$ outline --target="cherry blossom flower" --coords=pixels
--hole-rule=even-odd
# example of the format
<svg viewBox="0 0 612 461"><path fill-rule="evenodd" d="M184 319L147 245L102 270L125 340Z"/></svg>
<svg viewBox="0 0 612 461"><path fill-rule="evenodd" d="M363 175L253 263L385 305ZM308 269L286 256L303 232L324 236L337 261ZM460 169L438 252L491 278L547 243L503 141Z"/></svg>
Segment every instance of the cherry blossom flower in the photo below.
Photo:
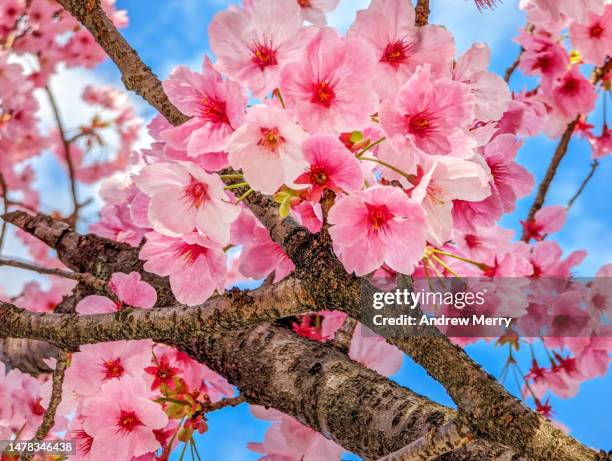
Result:
<svg viewBox="0 0 612 461"><path fill-rule="evenodd" d="M281 247L272 240L267 229L257 222L251 213L243 210L239 217L233 224L231 239L232 243L241 245L242 249L240 255L238 269L243 276L255 279L263 279L274 271L274 283L283 279L295 269L293 262L289 259Z"/></svg>
<svg viewBox="0 0 612 461"><path fill-rule="evenodd" d="M338 5L340 0L296 0L301 8L301 13L302 19L318 26L323 26L327 23L325 13L333 11Z"/></svg>
<svg viewBox="0 0 612 461"><path fill-rule="evenodd" d="M117 303L105 296L91 295L84 298L77 304L76 311L81 314L90 314L107 313L119 311L125 306L147 309L151 309L155 304L157 300L157 294L154 288L149 284L141 280L141 274L137 272L133 272L126 274L118 272L113 274L109 283L110 290L117 296L119 303Z"/></svg>
<svg viewBox="0 0 612 461"><path fill-rule="evenodd" d="M592 85L580 72L578 66L574 66L562 76L557 79L553 86L552 93L552 100L556 108L562 116L568 119L572 119L582 113L588 113L594 109L597 96Z"/></svg>
<svg viewBox="0 0 612 461"><path fill-rule="evenodd" d="M206 57L203 64L202 73L196 73L183 66L176 67L167 80L163 82L164 89L169 98L182 113L193 118L177 127L171 127L164 130L160 133L162 139L177 149L185 150L190 157L197 157L203 154L217 152L225 150L231 133L244 122L246 97L239 84L230 80L224 80L221 74L214 69L209 59Z"/></svg>
<svg viewBox="0 0 612 461"><path fill-rule="evenodd" d="M232 135L229 148L229 161L234 168L243 170L245 179L253 189L268 194L273 194L283 184L291 185L307 164L303 156L301 147L302 143L307 137L307 133L292 120L284 110L266 106L258 106L250 109L244 124Z"/></svg>
<svg viewBox="0 0 612 461"><path fill-rule="evenodd" d="M421 207L412 201L400 190L394 187L376 186L362 192L340 197L329 212L329 221L332 226L329 231L332 238L335 250L348 272L354 272L358 275L364 275L377 269L384 263L398 272L410 275L422 257L425 246L425 216Z"/></svg>
<svg viewBox="0 0 612 461"><path fill-rule="evenodd" d="M218 177L207 173L202 169L190 163L158 163L145 167L134 179L135 184L151 198L148 211L150 223L157 232L171 236L178 236L188 234L196 228L221 244L228 243L230 225L239 213L239 209L227 201L223 184Z"/></svg>
<svg viewBox="0 0 612 461"><path fill-rule="evenodd" d="M481 121L500 120L508 107L511 97L508 86L501 77L487 70L490 62L490 48L484 44L473 44L471 48L463 54L456 64L453 73L453 79L466 84L474 96L474 115L477 120Z"/></svg>
<svg viewBox="0 0 612 461"><path fill-rule="evenodd" d="M419 68L401 88L393 103L389 101L383 101L380 108L380 121L385 134L396 151L403 152L417 149L427 154L435 155L450 154L453 150L452 137L464 137L463 129L467 128L473 109L473 97L465 85L446 78L433 80L430 67L426 65ZM472 153L469 151L460 153L468 158Z"/></svg>
<svg viewBox="0 0 612 461"><path fill-rule="evenodd" d="M351 191L359 191L363 185L363 175L358 161L355 157L338 139L324 135L314 135L302 144L305 159L310 165L306 172L302 173L295 181L296 184L310 184L309 197L313 202L319 202L324 190L328 189L338 193L342 190Z"/></svg>
<svg viewBox="0 0 612 461"><path fill-rule="evenodd" d="M585 23L589 11L601 15L604 10L604 0L521 0L520 7L525 8L530 3L534 4L543 12L549 15L553 21L558 21L561 14L576 20L579 23Z"/></svg>
<svg viewBox="0 0 612 461"><path fill-rule="evenodd" d="M376 111L377 98L371 88L371 83L374 73L375 59L372 49L359 40L343 38L333 29L325 28L320 30L307 46L304 56L297 62L287 65L283 70L281 76L281 90L288 108L293 109L299 122L306 130L334 134L366 127L370 121L369 116Z"/></svg>
<svg viewBox="0 0 612 461"><path fill-rule="evenodd" d="M209 40L211 49L218 59L216 66L219 71L249 88L255 97L261 98L278 86L278 80L282 67L286 64L299 59L301 39L302 10L296 1L259 0L254 2L251 11L236 8L216 14L209 26Z"/></svg>
<svg viewBox="0 0 612 461"><path fill-rule="evenodd" d="M426 215L427 241L440 245L450 238L452 227L452 214L453 200L458 199L466 201L481 201L491 194L488 171L476 162L452 157L437 156L427 162L425 168L421 167L417 176L418 185L411 192L412 199L421 203Z"/></svg>
<svg viewBox="0 0 612 461"><path fill-rule="evenodd" d="M163 429L168 423L168 418L160 406L149 398L145 382L140 378L126 377L120 380L115 380L104 384L98 394L85 402L81 413L83 417L83 428L93 439L91 446L91 456L95 459L113 458L118 459L128 459L156 451L161 445L153 431Z"/></svg>
<svg viewBox="0 0 612 461"><path fill-rule="evenodd" d="M535 214L534 219L526 222L521 220L524 229L527 233L528 238L538 241L542 241L547 234L559 231L563 226L565 224L567 213L565 208L561 206L550 206L541 209Z"/></svg>
<svg viewBox="0 0 612 461"><path fill-rule="evenodd" d="M542 33L528 33L524 30L516 40L525 50L520 58L519 69L527 75L542 75L544 87L548 87L553 79L564 72L569 64L569 56L566 50L552 38L548 34Z"/></svg>
<svg viewBox="0 0 612 461"><path fill-rule="evenodd" d="M98 393L102 384L108 381L120 379L127 376L136 377L144 376L143 363L148 363L151 353L152 341L148 340L141 341L123 341L86 345L82 345L79 352L73 354L71 366L67 369L65 378L67 387L70 391L82 397L92 396Z"/></svg>
<svg viewBox="0 0 612 461"><path fill-rule="evenodd" d="M373 0L367 9L358 11L356 19L349 31L349 37L356 37L366 40L374 49L377 61L375 78L373 84L379 97L383 99L393 99L401 86L413 73L419 65L429 64L435 76L448 76L448 71L451 67L455 53L454 39L449 31L442 27L434 25L415 27L415 14L412 5L408 5L402 0Z"/></svg>
<svg viewBox="0 0 612 461"><path fill-rule="evenodd" d="M169 387L174 387L174 382L173 378L182 372L182 370L176 367L172 366L167 355L163 354L152 366L144 368L144 371L155 378L151 386L152 391L159 389L162 384Z"/></svg>
<svg viewBox="0 0 612 461"><path fill-rule="evenodd" d="M194 232L178 238L168 237L154 232L146 233L146 242L139 254L140 259L145 261L144 270L165 277L169 277L173 294L180 303L191 305L196 305L205 301L217 289L222 292L224 288L226 270L225 255L221 247L215 241Z"/></svg>
<svg viewBox="0 0 612 461"><path fill-rule="evenodd" d="M570 38L574 47L579 51L584 62L602 66L607 56L612 55L612 5L607 5L603 14L599 15L590 12L584 25L577 22L572 23L569 29Z"/></svg>

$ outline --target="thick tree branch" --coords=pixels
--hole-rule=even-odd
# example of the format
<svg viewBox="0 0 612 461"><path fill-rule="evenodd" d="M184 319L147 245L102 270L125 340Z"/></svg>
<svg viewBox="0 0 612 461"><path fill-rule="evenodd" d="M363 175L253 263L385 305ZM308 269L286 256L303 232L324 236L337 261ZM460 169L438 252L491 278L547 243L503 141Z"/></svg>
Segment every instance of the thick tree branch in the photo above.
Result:
<svg viewBox="0 0 612 461"><path fill-rule="evenodd" d="M235 289L223 295L211 299L200 306L156 308L150 310L136 309L126 309L114 314L81 315L71 314L44 314L31 312L14 306L8 303L0 302L0 337L26 338L46 341L66 350L73 351L83 344L123 340L152 339L159 342L170 343L180 343L189 341L193 337L201 337L216 331L225 331L315 310L315 306L300 282L291 277L277 284L246 291Z"/></svg>
<svg viewBox="0 0 612 461"><path fill-rule="evenodd" d="M44 359L58 356L59 351L56 347L48 343L29 339L13 338L0 338L0 361L4 363L9 369L17 368L23 372L36 376L46 373L50 373L51 370L44 361Z"/></svg>
<svg viewBox="0 0 612 461"><path fill-rule="evenodd" d="M466 445L471 441L473 437L470 431L453 421L444 425L439 426L407 446L378 460L379 461L432 461L443 455Z"/></svg>

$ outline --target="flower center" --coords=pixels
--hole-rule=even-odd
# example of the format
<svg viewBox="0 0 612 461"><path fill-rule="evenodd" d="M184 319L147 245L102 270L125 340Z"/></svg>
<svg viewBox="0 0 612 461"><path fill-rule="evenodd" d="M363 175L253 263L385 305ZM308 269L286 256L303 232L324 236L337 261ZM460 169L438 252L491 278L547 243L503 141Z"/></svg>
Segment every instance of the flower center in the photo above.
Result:
<svg viewBox="0 0 612 461"><path fill-rule="evenodd" d="M573 78L568 78L563 84L560 91L568 95L572 95L576 93L578 91L579 85L577 80Z"/></svg>
<svg viewBox="0 0 612 461"><path fill-rule="evenodd" d="M104 380L109 380L114 378L118 378L122 377L125 371L121 363L120 357L115 359L107 360L102 363L102 367L104 375Z"/></svg>
<svg viewBox="0 0 612 461"><path fill-rule="evenodd" d="M310 0L297 0L298 4L302 7L304 8L312 6Z"/></svg>
<svg viewBox="0 0 612 461"><path fill-rule="evenodd" d="M131 433L136 427L144 425L143 424L133 411L128 411L122 410L116 424L118 429L118 432L123 433Z"/></svg>
<svg viewBox="0 0 612 461"><path fill-rule="evenodd" d="M272 152L276 152L281 145L286 141L280 134L278 128L265 128L261 127L261 137L259 141L258 140L258 145Z"/></svg>
<svg viewBox="0 0 612 461"><path fill-rule="evenodd" d="M208 198L207 187L206 185L192 178L191 183L184 189L184 194L187 199L196 209L200 209Z"/></svg>
<svg viewBox="0 0 612 461"><path fill-rule="evenodd" d="M325 169L321 167L314 166L310 169L309 174L309 178L311 183L319 186L323 186L327 184L329 177Z"/></svg>
<svg viewBox="0 0 612 461"><path fill-rule="evenodd" d="M425 136L437 131L437 128L434 123L435 119L434 115L428 110L424 110L412 115L408 114L405 115L406 124L409 132L416 135Z"/></svg>
<svg viewBox="0 0 612 461"><path fill-rule="evenodd" d="M477 248L482 246L482 244L479 237L473 234L466 234L464 237L466 243L469 248Z"/></svg>
<svg viewBox="0 0 612 461"><path fill-rule="evenodd" d="M229 120L226 113L226 105L224 101L221 101L206 95L201 101L201 104L199 110L199 115L206 120L213 123L218 124L216 123L230 124Z"/></svg>
<svg viewBox="0 0 612 461"><path fill-rule="evenodd" d="M32 402L31 407L32 413L37 416L41 416L45 414L45 409L41 404L42 399L41 398L37 398L36 400Z"/></svg>
<svg viewBox="0 0 612 461"><path fill-rule="evenodd" d="M313 89L313 93L312 102L320 104L327 108L329 108L336 96L332 86L328 81L323 80L316 84Z"/></svg>
<svg viewBox="0 0 612 461"><path fill-rule="evenodd" d="M408 53L412 47L412 45L406 42L405 39L399 39L394 42L388 43L386 47L380 60L380 62L385 62L396 66L406 61L408 57Z"/></svg>
<svg viewBox="0 0 612 461"><path fill-rule="evenodd" d="M206 253L207 249L198 245L194 244L183 243L177 251L178 256L183 259L188 266L193 265L197 261L199 257Z"/></svg>
<svg viewBox="0 0 612 461"><path fill-rule="evenodd" d="M602 36L605 30L600 23L597 23L592 25L589 29L589 37L593 39L600 39Z"/></svg>
<svg viewBox="0 0 612 461"><path fill-rule="evenodd" d="M591 302L595 308L601 311L602 311L606 310L608 303L606 297L600 293L595 293L591 298Z"/></svg>
<svg viewBox="0 0 612 461"><path fill-rule="evenodd" d="M390 211L386 205L374 205L366 203L366 206L368 214L367 218L368 222L369 228L377 232L381 231L386 232L389 227L389 221L393 219L393 215Z"/></svg>
<svg viewBox="0 0 612 461"><path fill-rule="evenodd" d="M251 61L259 67L261 71L264 71L266 67L271 66L279 64L278 63L276 55L276 51L277 50L273 49L271 41L267 42L264 39L264 43L260 43L254 42L250 47L252 54Z"/></svg>

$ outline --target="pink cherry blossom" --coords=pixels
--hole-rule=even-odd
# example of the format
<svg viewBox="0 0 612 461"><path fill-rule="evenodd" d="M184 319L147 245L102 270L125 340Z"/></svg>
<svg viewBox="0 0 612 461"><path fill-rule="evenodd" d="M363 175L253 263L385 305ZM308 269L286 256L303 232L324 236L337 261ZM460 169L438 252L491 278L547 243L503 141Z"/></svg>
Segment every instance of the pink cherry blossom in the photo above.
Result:
<svg viewBox="0 0 612 461"><path fill-rule="evenodd" d="M553 21L558 21L561 14L575 20L579 23L586 23L588 12L593 12L597 14L602 14L604 9L605 0L521 0L521 7L525 7L529 3L533 4L544 13L548 14Z"/></svg>
<svg viewBox="0 0 612 461"><path fill-rule="evenodd" d="M381 125L392 146L399 152L403 152L418 149L425 153L434 155L447 154L452 152L451 135L463 137L462 129L467 128L473 109L473 97L465 85L446 78L433 79L430 67L426 65L419 68L401 88L394 101L385 101L381 104L380 113ZM462 153L465 156L470 156L470 151Z"/></svg>
<svg viewBox="0 0 612 461"><path fill-rule="evenodd" d="M76 311L81 314L94 314L115 312L119 310L125 305L131 307L136 307L145 309L149 309L153 307L157 300L157 294L154 288L149 284L141 280L141 274L137 272L131 272L130 275L118 272L113 274L109 283L109 288L117 297L120 302L120 305L107 297L96 295L87 296L78 303L76 307Z"/></svg>
<svg viewBox="0 0 612 461"><path fill-rule="evenodd" d="M224 185L218 177L207 173L202 169L190 163L158 163L145 167L134 179L135 184L151 198L148 211L151 223L156 231L171 236L176 236L188 234L196 228L221 244L228 243L230 225L239 213L239 209L228 202L224 189Z"/></svg>
<svg viewBox="0 0 612 461"><path fill-rule="evenodd" d="M98 393L102 384L108 381L120 379L127 376L138 377L144 375L143 363L148 363L151 356L152 341L148 340L141 341L121 341L80 346L80 352L73 353L71 366L66 370L66 387L81 397L91 396Z"/></svg>
<svg viewBox="0 0 612 461"><path fill-rule="evenodd" d="M553 85L552 92L552 100L560 115L568 119L572 119L579 114L588 113L594 109L597 96L592 85L580 72L578 66L574 66L563 75L557 79Z"/></svg>
<svg viewBox="0 0 612 461"><path fill-rule="evenodd" d="M188 305L196 305L205 301L217 289L222 292L224 288L226 269L225 255L219 244L208 238L196 233L187 234L180 238L168 237L154 232L146 233L146 242L139 254L140 259L145 261L144 270L164 277L168 276L173 293L179 302Z"/></svg>
<svg viewBox="0 0 612 461"><path fill-rule="evenodd" d="M295 180L296 184L310 184L309 194L312 201L319 202L323 191L327 189L337 192L344 191L359 191L363 185L363 176L359 162L351 152L336 138L324 135L315 135L304 142L302 146L305 159L310 164L307 171L303 173Z"/></svg>
<svg viewBox="0 0 612 461"><path fill-rule="evenodd" d="M259 0L254 3L251 11L235 8L217 14L210 23L209 30L210 47L218 60L216 64L217 69L231 78L248 87L257 98L261 98L278 86L280 71L284 65L298 59L300 50L302 25L301 9L296 1Z"/></svg>
<svg viewBox="0 0 612 461"><path fill-rule="evenodd" d="M551 241L542 241L536 243L533 247L530 263L532 264L534 277L547 277L563 279L569 277L571 269L575 266L581 263L586 256L586 252L582 250L574 251L564 260L562 260L563 251L557 242Z"/></svg>
<svg viewBox="0 0 612 461"><path fill-rule="evenodd" d="M249 443L247 448L264 455L259 461L338 461L344 450L343 448L314 430L303 425L293 418L278 411L258 406L251 406L251 411L255 417L269 421L273 423L266 433L264 443Z"/></svg>
<svg viewBox="0 0 612 461"><path fill-rule="evenodd" d="M522 221L523 228L526 230L528 238L539 241L544 239L547 234L559 231L565 224L567 213L565 208L561 206L549 206L539 210L535 215L533 220L526 222Z"/></svg>
<svg viewBox="0 0 612 461"><path fill-rule="evenodd" d="M163 130L160 135L162 139L177 149L186 150L189 157L197 157L203 154L217 152L225 150L231 133L244 122L246 96L238 83L228 80L224 80L221 74L214 69L209 59L205 58L201 74L182 66L175 68L163 85L165 91L171 101L186 115L192 118L178 127L173 127Z"/></svg>
<svg viewBox="0 0 612 461"><path fill-rule="evenodd" d="M377 61L375 77L373 84L380 99L393 99L401 86L419 65L430 64L433 74L448 76L455 53L454 39L449 31L442 27L434 25L415 27L415 15L413 7L402 0L373 0L367 10L358 10L356 19L349 31L349 37L358 37L367 41L374 49Z"/></svg>
<svg viewBox="0 0 612 461"><path fill-rule="evenodd" d="M295 269L293 262L289 259L281 247L272 240L267 229L258 222L250 212L243 210L239 217L233 224L231 242L242 246L239 261L238 269L243 276L255 279L262 279L274 272L274 283L280 281Z"/></svg>
<svg viewBox="0 0 612 461"><path fill-rule="evenodd" d="M376 110L377 97L372 90L371 83L374 73L375 59L372 49L359 40L343 38L333 29L324 28L320 30L308 45L304 55L299 61L288 65L283 69L281 77L281 90L288 107L294 110L298 121L307 130L333 134L367 127L370 117Z"/></svg>
<svg viewBox="0 0 612 461"><path fill-rule="evenodd" d="M606 264L599 269L596 274L589 289L587 297L592 312L596 315L606 314L612 320L612 264Z"/></svg>
<svg viewBox="0 0 612 461"><path fill-rule="evenodd" d="M402 365L403 361L403 354L400 350L386 342L385 338L376 335L361 324L358 324L353 335L349 352L349 356L354 360L384 376L390 376L398 372Z"/></svg>
<svg viewBox="0 0 612 461"><path fill-rule="evenodd" d="M508 86L501 77L487 70L490 62L490 50L488 46L476 43L462 55L454 68L453 79L466 84L474 96L474 115L477 120L481 121L500 120L508 107L511 97Z"/></svg>
<svg viewBox="0 0 612 461"><path fill-rule="evenodd" d="M527 33L524 30L516 40L525 50L520 58L519 69L527 75L542 75L544 87L547 87L553 79L564 72L569 64L569 56L566 50L551 37L545 33Z"/></svg>
<svg viewBox="0 0 612 461"><path fill-rule="evenodd" d="M572 44L580 53L582 58L585 62L597 65L602 65L608 55L612 55L612 5L607 5L602 15L597 15L591 12L588 15L585 25L575 22L569 27L569 32Z"/></svg>
<svg viewBox="0 0 612 461"><path fill-rule="evenodd" d="M476 162L453 157L437 156L426 162L425 170L421 168L422 174L420 176L418 185L413 189L411 195L414 200L421 203L426 215L426 237L428 241L440 245L450 238L452 227L452 214L453 200L457 199L477 202L481 201L490 195L491 191L489 184L489 172L481 165Z"/></svg>
<svg viewBox="0 0 612 461"><path fill-rule="evenodd" d="M307 133L296 124L289 116L287 111L277 108L265 106L256 106L249 110L245 123L232 135L229 148L229 161L234 168L243 170L245 179L253 189L268 194L273 194L283 184L291 185L307 164L303 156L301 147L302 143L307 137Z"/></svg>
<svg viewBox="0 0 612 461"><path fill-rule="evenodd" d="M93 459L128 459L154 452L161 446L153 431L163 429L168 423L168 418L159 404L152 401L148 396L148 389L143 379L130 377L126 377L120 380L114 380L104 384L98 394L85 402L81 413L83 417L83 428L93 439L91 447L91 455Z"/></svg>
<svg viewBox="0 0 612 461"><path fill-rule="evenodd" d="M324 26L326 23L325 13L333 11L338 5L340 0L296 0L300 6L302 19L318 26Z"/></svg>
<svg viewBox="0 0 612 461"><path fill-rule="evenodd" d="M333 241L335 250L348 272L354 272L358 275L364 275L377 269L384 263L398 272L410 275L422 257L425 246L425 215L421 207L412 201L398 188L382 186L376 186L362 192L340 197L330 211L328 220L332 226L329 231Z"/></svg>

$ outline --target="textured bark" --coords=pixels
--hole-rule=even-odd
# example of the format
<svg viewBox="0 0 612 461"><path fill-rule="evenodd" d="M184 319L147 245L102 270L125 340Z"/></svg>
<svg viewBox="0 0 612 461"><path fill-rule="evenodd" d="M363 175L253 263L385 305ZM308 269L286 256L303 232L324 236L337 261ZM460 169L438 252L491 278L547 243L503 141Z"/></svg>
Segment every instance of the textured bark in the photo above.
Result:
<svg viewBox="0 0 612 461"><path fill-rule="evenodd" d="M159 342L186 343L193 338L255 324L314 310L315 306L300 282L291 277L281 282L252 290L243 291L235 289L223 295L209 300L200 306L192 307L181 306L168 308L140 309L125 309L113 314L80 315L74 314L45 314L31 312L14 306L8 303L0 302L0 337L27 338L45 341L63 349L73 351L83 344L131 339L132 340L149 338Z"/></svg>
<svg viewBox="0 0 612 461"><path fill-rule="evenodd" d="M0 338L0 362L2 362L10 369L15 368L34 376L45 373L49 373L52 370L44 363L43 359L57 356L58 350L56 347L42 341L38 341L30 339L12 338Z"/></svg>

